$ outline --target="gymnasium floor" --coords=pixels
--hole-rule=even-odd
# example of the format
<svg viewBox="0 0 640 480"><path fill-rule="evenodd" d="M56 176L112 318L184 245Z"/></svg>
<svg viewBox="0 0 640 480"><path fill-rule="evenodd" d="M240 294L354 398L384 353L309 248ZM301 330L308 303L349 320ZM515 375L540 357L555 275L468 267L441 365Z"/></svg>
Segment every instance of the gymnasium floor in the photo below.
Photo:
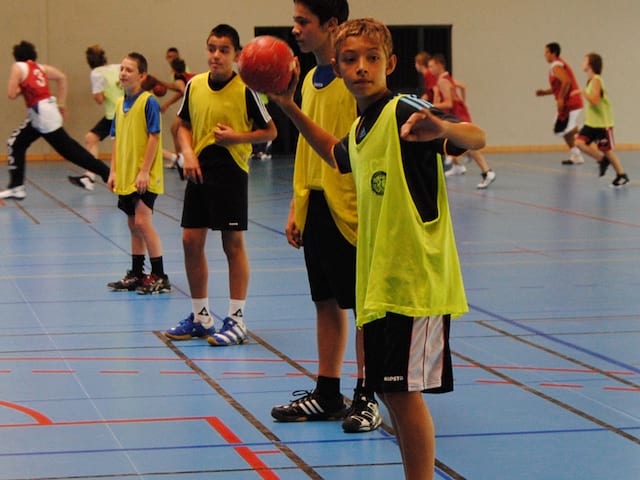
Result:
<svg viewBox="0 0 640 480"><path fill-rule="evenodd" d="M316 362L314 311L309 296L302 254L286 244L283 229L290 197L292 163L289 157L251 164L250 225L246 238L253 271L246 314L251 338L246 346L213 348L204 341L169 342L160 333L186 316L190 308L182 257L180 219L183 186L174 172L166 171L166 195L159 199L154 220L163 240L165 267L175 288L171 294L150 297L109 291L104 284L121 277L129 266L129 236L124 215L115 208L115 197L101 184L90 194L68 184L65 176L78 170L67 162L31 162L28 166L28 198L0 205L0 417L0 479L263 479L394 480L403 478L399 452L387 425L369 434L343 434L339 422L280 424L270 418L271 406L288 401L293 390L312 388ZM487 155L499 177L487 192L476 191L479 174L473 164L465 176L449 179L448 189L471 312L454 322L451 335L457 389L451 394L427 397L437 428L437 479L640 479L640 174L639 153L620 153L632 182L621 191L608 188L613 172L599 180L593 162L574 167L561 166L562 153ZM209 236L210 294L214 313L225 317L227 306L226 265L217 233ZM343 393L350 397L354 381L354 352L350 347L344 367ZM6 172L0 170L0 185L6 185Z"/></svg>

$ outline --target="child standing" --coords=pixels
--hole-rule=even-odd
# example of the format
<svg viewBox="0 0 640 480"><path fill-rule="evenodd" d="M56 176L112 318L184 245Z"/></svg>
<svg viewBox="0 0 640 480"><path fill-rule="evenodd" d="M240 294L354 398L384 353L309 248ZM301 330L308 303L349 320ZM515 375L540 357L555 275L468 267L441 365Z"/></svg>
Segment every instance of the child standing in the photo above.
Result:
<svg viewBox="0 0 640 480"><path fill-rule="evenodd" d="M346 21L337 31L335 39L334 67L356 99L361 115L353 124L348 135L341 141L315 124L293 101L293 85L285 94L272 96L323 160L345 173L352 171L357 195L358 237L356 276L356 298L357 324L364 330L365 385L374 390L388 408L401 451L406 479L433 479L435 460L435 434L430 414L420 392L443 392L452 390L451 360L448 345L449 318L466 312L467 306L449 210L440 156L448 153L459 155L467 149L478 149L484 147L485 133L473 124L462 123L412 96L396 97L387 89L386 77L395 69L396 57L392 53L391 33L384 25L371 19Z"/></svg>
<svg viewBox="0 0 640 480"><path fill-rule="evenodd" d="M275 125L258 95L247 87L233 69L241 49L238 32L230 25L222 24L213 28L206 40L209 71L195 76L188 83L178 116L181 120L178 136L184 160L184 176L188 180L185 192L182 219L185 267L191 295L192 313L185 319L164 334L174 340L187 340L197 337L206 338L213 346L229 346L244 343L248 337L244 319L244 312L249 280L249 263L244 244L244 232L248 225L248 160L251 154L252 144L273 140L277 134ZM208 268L205 250L208 229L221 231L222 243L229 269L229 310L219 331L215 330L208 299Z"/></svg>
<svg viewBox="0 0 640 480"><path fill-rule="evenodd" d="M363 386L364 357L361 330L356 329L357 380L351 407L346 410L340 386L343 360L349 333L348 309L355 309L355 279L357 222L355 186L352 175L344 175L324 163L303 137L299 137L296 150L293 187L294 193L285 230L289 244L296 248L303 248L311 294L316 310L316 331L318 350L318 369L315 389L286 404L274 406L270 414L279 421L326 420L342 419L342 427L348 433L373 431L383 422L372 390ZM313 52L317 65L307 74L302 84L302 111L313 119L319 126L337 136L344 136L357 116L356 101L341 79L336 77L331 61L334 54L333 39L338 26L347 19L349 7L346 0L294 0L294 20L293 35L303 52Z"/></svg>
<svg viewBox="0 0 640 480"><path fill-rule="evenodd" d="M147 61L143 55L134 52L127 55L121 62L119 80L126 94L117 101L115 114L111 129L111 135L114 139L111 162L111 171L108 181L108 187L118 195L118 207L126 214L131 235L132 267L121 280L109 283L108 287L115 291L130 291L135 290L140 294L167 293L171 291L171 285L163 267L162 248L159 236L152 223L153 207L158 195L164 193L161 141L161 128L160 107L155 97L142 89L142 83L147 75ZM150 256L151 273L144 276L143 269L146 251Z"/></svg>
<svg viewBox="0 0 640 480"><path fill-rule="evenodd" d="M614 124L613 115L608 93L605 89L601 75L603 64L601 56L596 53L589 53L585 58L583 65L583 70L588 75L587 86L581 92L587 100L584 125L576 137L575 144L581 151L595 159L599 165L599 176L603 177L610 163L616 172L616 176L610 186L614 188L624 187L630 180L625 173L621 163L614 150L613 128Z"/></svg>

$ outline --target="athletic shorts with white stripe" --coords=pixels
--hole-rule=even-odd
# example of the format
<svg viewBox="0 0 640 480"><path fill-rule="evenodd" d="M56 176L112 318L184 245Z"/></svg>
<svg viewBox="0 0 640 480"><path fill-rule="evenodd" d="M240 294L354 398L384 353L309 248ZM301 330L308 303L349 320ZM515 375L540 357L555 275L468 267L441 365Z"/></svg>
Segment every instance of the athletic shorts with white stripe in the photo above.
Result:
<svg viewBox="0 0 640 480"><path fill-rule="evenodd" d="M450 315L414 318L388 312L386 317L364 325L365 375L365 385L377 392L406 392L421 391L425 393L445 393L453 390L453 376L449 339Z"/></svg>

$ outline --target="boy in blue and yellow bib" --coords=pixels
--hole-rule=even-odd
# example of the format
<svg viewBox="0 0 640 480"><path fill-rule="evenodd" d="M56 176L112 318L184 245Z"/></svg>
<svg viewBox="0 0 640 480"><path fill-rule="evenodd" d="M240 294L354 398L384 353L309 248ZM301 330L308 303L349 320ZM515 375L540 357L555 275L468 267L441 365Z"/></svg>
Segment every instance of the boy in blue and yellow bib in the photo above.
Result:
<svg viewBox="0 0 640 480"><path fill-rule="evenodd" d="M159 236L152 222L153 207L158 195L164 193L162 155L160 107L156 99L149 93L143 90L141 84L147 74L147 62L144 56L133 51L123 59L120 68L119 79L126 95L116 101L115 114L111 128L111 135L114 139L110 173L108 181L109 188L118 195L118 206L127 216L131 235L132 267L122 280L109 283L108 287L115 291L128 291L135 290L141 294L169 293L171 286L163 267L162 248ZM150 255L151 273L147 275L142 274L146 251Z"/></svg>
<svg viewBox="0 0 640 480"><path fill-rule="evenodd" d="M334 68L356 99L361 116L354 122L348 135L341 141L315 124L293 101L293 85L286 93L272 96L323 160L344 173L353 173L357 198L358 225L356 263L356 306L358 326L364 330L365 385L372 389L387 406L400 447L406 479L433 479L435 465L435 433L431 417L421 392L449 392L453 387L448 335L450 317L466 313L467 306L448 204L446 188L440 157L445 154L460 155L466 150L483 148L485 140L484 131L469 123L461 123L416 97L394 97L387 88L386 77L395 69L396 57L392 53L391 33L383 24L371 19L345 21L338 29L335 40Z"/></svg>

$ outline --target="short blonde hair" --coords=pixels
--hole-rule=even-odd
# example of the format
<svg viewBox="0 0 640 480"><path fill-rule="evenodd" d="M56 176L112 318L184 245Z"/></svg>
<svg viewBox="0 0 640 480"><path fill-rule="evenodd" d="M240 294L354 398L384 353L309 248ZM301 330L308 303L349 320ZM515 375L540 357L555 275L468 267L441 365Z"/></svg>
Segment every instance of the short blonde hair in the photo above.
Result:
<svg viewBox="0 0 640 480"><path fill-rule="evenodd" d="M337 29L334 41L335 57L337 59L340 51L348 37L365 37L373 42L378 44L383 50L388 60L393 52L393 43L391 34L388 28L383 23L371 18L362 18L349 20L341 24Z"/></svg>

